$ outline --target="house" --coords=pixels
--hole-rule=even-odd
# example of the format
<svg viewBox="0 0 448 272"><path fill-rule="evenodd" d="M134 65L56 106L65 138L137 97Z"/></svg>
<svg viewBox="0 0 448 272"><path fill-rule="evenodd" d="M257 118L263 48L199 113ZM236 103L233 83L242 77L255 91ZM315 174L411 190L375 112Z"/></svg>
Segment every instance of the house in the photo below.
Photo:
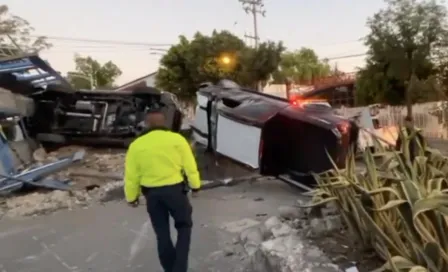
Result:
<svg viewBox="0 0 448 272"><path fill-rule="evenodd" d="M145 75L145 76L138 78L119 87L114 90L118 91L129 91L134 89L137 87L155 87L155 80L157 73L158 72L153 72L153 73Z"/></svg>

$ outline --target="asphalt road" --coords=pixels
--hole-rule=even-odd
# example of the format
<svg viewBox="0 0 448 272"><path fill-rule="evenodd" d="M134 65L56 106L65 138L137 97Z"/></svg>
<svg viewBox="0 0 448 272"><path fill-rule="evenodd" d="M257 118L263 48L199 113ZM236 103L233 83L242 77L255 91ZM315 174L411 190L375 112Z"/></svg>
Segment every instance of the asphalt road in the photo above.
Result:
<svg viewBox="0 0 448 272"><path fill-rule="evenodd" d="M112 202L82 210L61 211L52 215L17 220L3 219L0 224L0 272L50 272L123 271L161 271L158 262L154 235L151 227L145 228L147 217L144 206L135 209L127 207L124 203ZM192 271L204 272L209 271L241 271L244 256L239 254L241 248L233 242L238 233L236 229L246 227L255 221L261 221L268 216L276 214L278 205L295 203L299 193L280 181L272 180L264 180L251 184L246 183L233 187L223 187L203 192L199 198L192 199L194 210L194 225L190 264ZM239 221L245 219L246 225Z"/></svg>

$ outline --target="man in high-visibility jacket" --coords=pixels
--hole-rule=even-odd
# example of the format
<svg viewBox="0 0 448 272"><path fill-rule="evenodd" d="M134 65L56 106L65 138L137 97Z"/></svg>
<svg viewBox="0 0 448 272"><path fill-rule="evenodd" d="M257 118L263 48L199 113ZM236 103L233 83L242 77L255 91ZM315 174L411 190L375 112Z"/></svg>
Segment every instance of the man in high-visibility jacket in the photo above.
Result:
<svg viewBox="0 0 448 272"><path fill-rule="evenodd" d="M190 245L192 225L192 208L187 193L187 184L184 180L184 172L188 180L188 184L195 197L201 186L200 177L192 150L188 142L182 135L170 131L164 126L165 120L163 113L156 111L147 113L146 120L150 130L132 142L127 152L125 166L125 194L127 202L134 207L139 205L138 199L141 191L146 200L148 212L156 235L159 260L165 272L186 272L188 268L188 260ZM170 214L172 216L178 233L175 247L171 239L169 221Z"/></svg>

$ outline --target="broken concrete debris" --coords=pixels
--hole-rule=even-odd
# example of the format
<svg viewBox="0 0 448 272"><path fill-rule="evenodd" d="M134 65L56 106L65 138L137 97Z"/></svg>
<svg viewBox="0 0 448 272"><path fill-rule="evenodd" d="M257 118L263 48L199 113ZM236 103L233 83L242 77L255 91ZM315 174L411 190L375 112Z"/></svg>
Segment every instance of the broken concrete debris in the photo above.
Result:
<svg viewBox="0 0 448 272"><path fill-rule="evenodd" d="M9 217L38 215L52 212L56 210L87 206L94 203L102 203L112 201L120 201L124 200L123 184L123 175L126 149L111 149L107 148L103 149L82 147L78 146L66 146L52 152L47 153L41 148L37 149L32 155L36 166L40 167L61 161L60 157L72 157L82 151L85 155L75 164L70 164L68 168L64 168L47 176L45 182L48 183L52 181L66 181L64 189L60 186L56 188L66 190L66 192L44 190L40 190L23 195L9 195L0 201L0 216L5 215ZM219 186L233 186L234 182L222 182L220 178L215 180L203 180L203 189L210 189ZM238 178L224 179L239 182L245 179L250 181L259 176L247 175ZM43 180L38 181L43 183Z"/></svg>
<svg viewBox="0 0 448 272"><path fill-rule="evenodd" d="M340 271L338 266L332 263L330 259L318 248L310 243L303 234L303 230L300 232L292 227L291 221L285 221L278 217L272 216L261 224L243 230L240 235L240 241L244 248L249 258L248 269L250 271L264 272L273 271L292 272L299 271L313 271L336 272Z"/></svg>
<svg viewBox="0 0 448 272"><path fill-rule="evenodd" d="M85 152L82 150L75 153L70 156L58 159L56 161L41 165L37 164L32 165L28 168L20 172L16 169L12 169L10 174L6 173L0 173L0 193L10 193L18 190L24 187L25 185L46 188L63 190L67 190L67 186L64 186L66 182L62 182L55 180L45 179L50 175L63 169L74 163L83 159Z"/></svg>
<svg viewBox="0 0 448 272"><path fill-rule="evenodd" d="M86 207L93 203L100 203L110 201L116 199L117 192L120 191L122 196L122 181L118 182L112 182L108 183L103 186L90 190L55 191L45 192L36 192L19 196L6 197L0 205L0 217L16 217L42 215L63 209L73 209L79 207Z"/></svg>
<svg viewBox="0 0 448 272"><path fill-rule="evenodd" d="M14 188L24 184L29 185L37 185L41 188L48 189L57 189L57 191L39 190L24 195L6 194L0 201L0 216L26 216L42 214L62 209L69 209L79 206L85 206L95 202L101 202L124 198L122 178L114 182L118 176L123 176L125 150L97 149L86 149L76 146L66 146L48 154L42 149L37 149L33 155L35 161L34 165L14 176L0 177L0 191L7 192L7 187ZM76 173L85 173L85 175L76 175Z"/></svg>
<svg viewBox="0 0 448 272"><path fill-rule="evenodd" d="M230 230L238 229L240 232L238 241L243 247L248 257L247 271L267 272L272 271L292 272L299 271L311 271L336 272L343 271L340 266L334 263L333 259L326 255L322 249L314 243L315 237L323 237L331 233L339 231L343 227L343 223L334 206L329 204L319 212L313 211L309 208L303 208L307 205L307 201L301 200L297 204L289 206L280 206L278 209L278 216L272 216L268 218L261 223L255 224L254 220L239 221L226 225L227 230L230 225L235 227ZM349 266L353 267L353 263Z"/></svg>

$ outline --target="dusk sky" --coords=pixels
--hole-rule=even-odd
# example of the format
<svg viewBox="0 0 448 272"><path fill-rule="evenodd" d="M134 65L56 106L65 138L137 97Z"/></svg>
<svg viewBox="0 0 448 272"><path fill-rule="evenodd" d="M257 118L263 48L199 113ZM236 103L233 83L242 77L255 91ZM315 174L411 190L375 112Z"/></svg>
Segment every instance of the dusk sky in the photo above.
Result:
<svg viewBox="0 0 448 272"><path fill-rule="evenodd" d="M190 38L197 30L208 35L214 30L228 30L243 38L244 34L253 34L252 16L246 15L239 0L79 0L75 1L45 0L34 1L26 0L3 0L2 4L8 5L11 13L18 15L29 21L36 30L35 34L54 37L120 41L138 43L170 44L178 42L178 35L185 35ZM259 18L259 32L261 40L283 41L290 51L304 46L313 48L321 58L363 53L366 49L360 39L368 33L366 26L366 19L385 5L383 0L265 0L266 18ZM150 46L124 45L85 42L51 39L54 48L43 53L43 57L49 60L54 68L64 73L74 68L73 56L76 52L84 56L89 55L102 62L112 60L124 71L117 83L121 84L157 70L160 55L151 55ZM338 68L350 72L363 65L363 57L337 60Z"/></svg>

